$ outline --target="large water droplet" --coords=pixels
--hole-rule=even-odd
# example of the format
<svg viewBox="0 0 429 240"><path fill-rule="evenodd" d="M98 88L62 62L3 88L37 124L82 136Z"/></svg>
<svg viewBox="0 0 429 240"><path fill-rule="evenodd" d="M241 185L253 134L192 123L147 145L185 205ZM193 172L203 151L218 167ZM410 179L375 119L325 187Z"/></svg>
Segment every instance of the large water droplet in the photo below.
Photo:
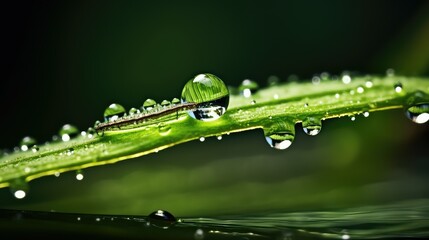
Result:
<svg viewBox="0 0 429 240"><path fill-rule="evenodd" d="M267 127L264 127L264 133L267 143L272 147L276 149L283 150L289 148L292 143L294 139L295 133L295 129L293 124L288 122L281 121L277 121L279 122L274 123Z"/></svg>
<svg viewBox="0 0 429 240"><path fill-rule="evenodd" d="M146 99L144 103L143 104L143 109L147 111L150 111L154 109L156 105L156 101L152 99Z"/></svg>
<svg viewBox="0 0 429 240"><path fill-rule="evenodd" d="M31 148L36 144L36 140L34 138L27 136L23 138L20 142L20 149L23 151L27 151Z"/></svg>
<svg viewBox="0 0 429 240"><path fill-rule="evenodd" d="M78 136L79 134L79 130L73 125L69 124L65 124L59 131L59 135L63 142L64 141L69 141L69 140L74 138Z"/></svg>
<svg viewBox="0 0 429 240"><path fill-rule="evenodd" d="M421 124L425 123L429 121L429 103L422 103L409 107L406 111L406 116L411 120L416 123Z"/></svg>
<svg viewBox="0 0 429 240"><path fill-rule="evenodd" d="M175 217L170 213L168 211L160 210L159 210L152 213L148 216L148 220L151 225L161 228L166 229L170 227L176 223L177 221Z"/></svg>
<svg viewBox="0 0 429 240"><path fill-rule="evenodd" d="M199 74L194 78L187 82L183 88L181 98L183 103L197 103L197 109L188 111L189 115L194 118L199 120L206 121L210 121L215 120L222 116L226 112L229 102L229 93L228 89L222 80L214 75L210 74Z"/></svg>
<svg viewBox="0 0 429 240"><path fill-rule="evenodd" d="M310 136L314 136L318 134L321 131L322 125L321 119L313 117L309 117L302 122L303 130L306 134Z"/></svg>
<svg viewBox="0 0 429 240"><path fill-rule="evenodd" d="M239 90L242 95L247 98L249 97L257 91L259 87L257 83L254 81L247 79L245 79L241 84L239 87Z"/></svg>
<svg viewBox="0 0 429 240"><path fill-rule="evenodd" d="M165 108L171 105L171 102L167 100L163 100L160 105L164 108Z"/></svg>
<svg viewBox="0 0 429 240"><path fill-rule="evenodd" d="M104 116L105 122L111 122L115 121L119 118L125 115L125 108L121 105L116 103L112 103L112 104L108 106L104 112Z"/></svg>

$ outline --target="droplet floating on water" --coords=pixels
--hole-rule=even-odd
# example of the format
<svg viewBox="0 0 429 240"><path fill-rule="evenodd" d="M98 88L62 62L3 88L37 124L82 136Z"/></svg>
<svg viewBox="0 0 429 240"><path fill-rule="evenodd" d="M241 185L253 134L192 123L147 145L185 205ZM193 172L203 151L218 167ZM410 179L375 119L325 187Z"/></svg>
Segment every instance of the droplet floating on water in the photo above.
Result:
<svg viewBox="0 0 429 240"><path fill-rule="evenodd" d="M149 98L148 100L147 98L143 104L143 109L147 111L151 111L155 109L156 103L156 101L152 99Z"/></svg>
<svg viewBox="0 0 429 240"><path fill-rule="evenodd" d="M293 141L294 140L295 132L294 124L284 121L278 121L268 126L267 126L263 128L266 141L272 147L276 149L283 150L289 148Z"/></svg>
<svg viewBox="0 0 429 240"><path fill-rule="evenodd" d="M194 103L198 104L196 109L188 111L188 114L192 117L198 120L207 121L211 121L215 120L219 118L226 112L229 102L229 93L228 89L222 80L214 75L210 74L199 74L194 78L187 82L183 88L181 98L183 103Z"/></svg>
<svg viewBox="0 0 429 240"><path fill-rule="evenodd" d="M20 142L20 149L23 151L27 151L31 148L36 144L36 140L34 138L27 136L23 138Z"/></svg>
<svg viewBox="0 0 429 240"><path fill-rule="evenodd" d="M422 103L420 104L419 104L408 107L405 113L407 117L411 120L416 123L421 124L425 123L429 121L429 103Z"/></svg>
<svg viewBox="0 0 429 240"><path fill-rule="evenodd" d="M79 130L74 125L68 124L66 124L62 126L62 127L59 131L59 133L58 133L62 141L69 141L74 138L78 136L79 134Z"/></svg>
<svg viewBox="0 0 429 240"><path fill-rule="evenodd" d="M320 133L322 127L322 123L320 118L312 117L308 117L302 122L303 130L307 135L311 136L315 136Z"/></svg>
<svg viewBox="0 0 429 240"><path fill-rule="evenodd" d="M113 103L107 107L104 112L104 116L105 122L113 122L124 116L125 112L126 112L124 107L122 105L115 103Z"/></svg>
<svg viewBox="0 0 429 240"><path fill-rule="evenodd" d="M151 226L152 225L161 228L166 229L170 227L176 223L177 221L175 217L170 213L167 211L161 210L159 210L152 213L148 216L148 220Z"/></svg>
<svg viewBox="0 0 429 240"><path fill-rule="evenodd" d="M240 92L243 96L247 98L249 97L257 91L259 87L257 83L256 82L249 79L245 79L238 88Z"/></svg>

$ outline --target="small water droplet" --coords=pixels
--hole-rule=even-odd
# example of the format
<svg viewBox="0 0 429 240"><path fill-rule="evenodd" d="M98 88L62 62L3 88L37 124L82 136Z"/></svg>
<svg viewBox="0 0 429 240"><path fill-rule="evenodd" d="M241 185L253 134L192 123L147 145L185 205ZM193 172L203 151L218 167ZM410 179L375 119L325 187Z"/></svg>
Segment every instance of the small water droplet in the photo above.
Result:
<svg viewBox="0 0 429 240"><path fill-rule="evenodd" d="M338 99L340 96L339 92L338 94L337 92L335 95L335 99L336 97Z"/></svg>
<svg viewBox="0 0 429 240"><path fill-rule="evenodd" d="M329 77L331 75L327 72L323 72L320 74L321 80L329 80Z"/></svg>
<svg viewBox="0 0 429 240"><path fill-rule="evenodd" d="M74 138L78 136L79 134L79 130L74 125L68 124L66 124L62 126L62 127L59 131L59 135L62 141L67 142L65 141L69 141Z"/></svg>
<svg viewBox="0 0 429 240"><path fill-rule="evenodd" d="M77 221L80 221L81 219L81 217L77 217Z"/></svg>
<svg viewBox="0 0 429 240"><path fill-rule="evenodd" d="M416 123L421 124L425 123L429 121L429 103L422 103L420 104L419 104L408 107L405 113L407 117L411 120Z"/></svg>
<svg viewBox="0 0 429 240"><path fill-rule="evenodd" d="M68 148L70 149L67 149L65 154L68 156L69 156L73 155L74 151L74 149L72 148Z"/></svg>
<svg viewBox="0 0 429 240"><path fill-rule="evenodd" d="M36 144L36 140L34 138L27 136L23 138L20 143L20 149L23 151L27 151L31 148Z"/></svg>
<svg viewBox="0 0 429 240"><path fill-rule="evenodd" d="M28 188L28 183L23 178L19 178L17 179L16 179L11 182L10 183L10 187L9 185L10 190L15 198L20 199L22 199L26 197L29 187Z"/></svg>
<svg viewBox="0 0 429 240"><path fill-rule="evenodd" d="M187 82L183 88L181 98L183 103L197 103L197 109L188 111L188 114L193 118L204 121L211 121L215 120L219 118L226 112L229 102L229 94L228 89L222 80L214 75L210 74L199 74L194 78Z"/></svg>
<svg viewBox="0 0 429 240"><path fill-rule="evenodd" d="M84 178L83 172L81 170L77 170L79 171L76 171L76 179L79 181L83 180Z"/></svg>
<svg viewBox="0 0 429 240"><path fill-rule="evenodd" d="M204 142L205 141L205 137L200 137L199 140L200 142Z"/></svg>
<svg viewBox="0 0 429 240"><path fill-rule="evenodd" d="M369 113L370 112L366 111L364 112L363 113L364 118L365 117L369 117Z"/></svg>
<svg viewBox="0 0 429 240"><path fill-rule="evenodd" d="M177 98L173 98L171 102L171 104L176 105L180 103L180 100Z"/></svg>
<svg viewBox="0 0 429 240"><path fill-rule="evenodd" d="M165 108L171 105L171 102L167 100L163 100L161 103L161 105L164 109Z"/></svg>
<svg viewBox="0 0 429 240"><path fill-rule="evenodd" d="M217 136L217 138L219 141L222 140L222 135L218 135L220 136Z"/></svg>
<svg viewBox="0 0 429 240"><path fill-rule="evenodd" d="M279 84L280 80L278 76L272 75L268 77L267 80L268 86L275 86Z"/></svg>
<svg viewBox="0 0 429 240"><path fill-rule="evenodd" d="M359 86L356 91L358 92L356 93L360 93L360 94L364 92L364 88L361 86Z"/></svg>
<svg viewBox="0 0 429 240"><path fill-rule="evenodd" d="M278 94L274 94L273 97L274 99L278 99L279 97L279 95Z"/></svg>
<svg viewBox="0 0 429 240"><path fill-rule="evenodd" d="M351 121L355 121L356 119L356 117L354 116L352 116L350 117Z"/></svg>
<svg viewBox="0 0 429 240"><path fill-rule="evenodd" d="M256 100L252 100L251 103L252 105L256 104Z"/></svg>
<svg viewBox="0 0 429 240"><path fill-rule="evenodd" d="M59 177L60 176L60 172L55 172L54 175L55 177Z"/></svg>
<svg viewBox="0 0 429 240"><path fill-rule="evenodd" d="M167 211L161 210L159 210L152 213L148 216L148 220L150 224L151 225L164 229L166 229L170 227L176 223L177 221L175 217L170 213Z"/></svg>
<svg viewBox="0 0 429 240"><path fill-rule="evenodd" d="M395 92L400 93L402 92L403 88L402 84L399 82L395 84L394 87Z"/></svg>
<svg viewBox="0 0 429 240"><path fill-rule="evenodd" d="M33 145L31 149L34 154L36 152L39 151L39 147L37 145Z"/></svg>
<svg viewBox="0 0 429 240"><path fill-rule="evenodd" d="M276 149L283 150L289 148L292 143L294 139L295 133L295 129L293 124L288 122L283 121L279 121L274 123L273 123L269 126L263 128L265 137L268 144L272 147Z"/></svg>
<svg viewBox="0 0 429 240"><path fill-rule="evenodd" d="M341 79L344 84L348 84L351 83L351 79L352 80L349 74L347 73L343 73L342 77L341 78Z"/></svg>
<svg viewBox="0 0 429 240"><path fill-rule="evenodd" d="M322 125L321 119L313 117L308 117L302 122L303 130L307 135L312 136L316 136L321 131Z"/></svg>
<svg viewBox="0 0 429 240"><path fill-rule="evenodd" d="M248 98L257 91L259 87L257 83L256 82L249 79L245 79L241 84L239 87L239 90L242 95L247 98Z"/></svg>
<svg viewBox="0 0 429 240"><path fill-rule="evenodd" d="M386 70L386 74L388 77L392 77L395 76L395 70L391 68L390 68Z"/></svg>
<svg viewBox="0 0 429 240"><path fill-rule="evenodd" d="M134 108L131 108L129 111L129 115L131 116L135 115L140 114L140 110L136 108L132 107Z"/></svg>
<svg viewBox="0 0 429 240"><path fill-rule="evenodd" d="M308 107L309 105L310 104L306 103L305 102L304 107Z"/></svg>
<svg viewBox="0 0 429 240"><path fill-rule="evenodd" d="M204 231L201 229L197 229L194 234L194 239L197 240L203 240L204 238Z"/></svg>
<svg viewBox="0 0 429 240"><path fill-rule="evenodd" d="M27 167L25 167L24 170L25 173L29 173L31 170L31 168Z"/></svg>
<svg viewBox="0 0 429 240"><path fill-rule="evenodd" d="M158 132L163 135L168 134L171 128L168 124L163 123L159 123L158 126Z"/></svg>
<svg viewBox="0 0 429 240"><path fill-rule="evenodd" d="M94 220L98 222L102 220L98 217Z"/></svg>
<svg viewBox="0 0 429 240"><path fill-rule="evenodd" d="M373 82L368 80L368 81L365 82L365 86L368 88L372 88L373 84Z"/></svg>
<svg viewBox="0 0 429 240"><path fill-rule="evenodd" d="M87 134L88 139L89 138L93 138L96 134L96 130L95 129L90 127L89 129L88 127Z"/></svg>
<svg viewBox="0 0 429 240"><path fill-rule="evenodd" d="M320 84L320 80L321 81L320 77L316 76L313 76L312 81L313 84L316 85Z"/></svg>
<svg viewBox="0 0 429 240"><path fill-rule="evenodd" d="M113 122L124 116L126 111L125 112L125 108L121 105L116 103L113 103L107 107L104 112L104 116L105 122Z"/></svg>

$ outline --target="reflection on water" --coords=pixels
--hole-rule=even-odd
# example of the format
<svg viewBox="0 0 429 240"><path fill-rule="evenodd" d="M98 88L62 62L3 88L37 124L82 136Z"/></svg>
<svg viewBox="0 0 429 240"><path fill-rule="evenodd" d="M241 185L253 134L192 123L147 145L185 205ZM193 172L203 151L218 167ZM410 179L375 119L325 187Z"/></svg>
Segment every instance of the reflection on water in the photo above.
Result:
<svg viewBox="0 0 429 240"><path fill-rule="evenodd" d="M375 239L424 238L429 237L429 199L420 199L422 200L409 201L386 205L377 205L333 211L316 211L262 214L255 216L238 215L219 218L182 218L169 228L149 224L149 217L137 216L80 214L7 210L0 210L0 229L4 234L19 237L42 233L50 235L54 234L58 237L83 236L107 239L119 238L137 239L141 238L160 239L193 239L197 240L208 239L276 239L280 240L305 239Z"/></svg>

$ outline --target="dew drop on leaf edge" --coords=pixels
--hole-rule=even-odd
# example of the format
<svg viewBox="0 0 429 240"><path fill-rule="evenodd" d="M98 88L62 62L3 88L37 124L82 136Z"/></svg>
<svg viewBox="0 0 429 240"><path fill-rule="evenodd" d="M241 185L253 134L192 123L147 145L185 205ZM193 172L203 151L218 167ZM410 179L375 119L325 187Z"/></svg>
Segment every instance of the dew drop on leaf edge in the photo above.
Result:
<svg viewBox="0 0 429 240"><path fill-rule="evenodd" d="M69 124L66 124L62 126L62 127L59 131L58 135L60 136L61 140L65 142L77 137L79 135L79 131L78 128L73 125Z"/></svg>
<svg viewBox="0 0 429 240"><path fill-rule="evenodd" d="M188 111L188 114L193 118L198 120L207 121L211 121L215 120L219 118L226 112L229 102L229 93L228 89L223 81L215 75L206 73L207 74L200 74L196 76L192 79L187 82L182 90L181 99L182 103L196 103L197 105L196 109Z"/></svg>
<svg viewBox="0 0 429 240"><path fill-rule="evenodd" d="M315 136L319 134L321 130L322 126L322 124L321 119L313 117L307 117L302 123L303 130L307 135L311 136Z"/></svg>
<svg viewBox="0 0 429 240"><path fill-rule="evenodd" d="M154 212L153 212L148 216L148 220L150 224L150 225L164 229L166 229L170 227L176 223L178 221L177 220L170 212L162 210L158 210Z"/></svg>
<svg viewBox="0 0 429 240"><path fill-rule="evenodd" d="M33 147L36 143L36 140L34 138L27 136L23 138L20 142L20 149L23 151L27 151Z"/></svg>

